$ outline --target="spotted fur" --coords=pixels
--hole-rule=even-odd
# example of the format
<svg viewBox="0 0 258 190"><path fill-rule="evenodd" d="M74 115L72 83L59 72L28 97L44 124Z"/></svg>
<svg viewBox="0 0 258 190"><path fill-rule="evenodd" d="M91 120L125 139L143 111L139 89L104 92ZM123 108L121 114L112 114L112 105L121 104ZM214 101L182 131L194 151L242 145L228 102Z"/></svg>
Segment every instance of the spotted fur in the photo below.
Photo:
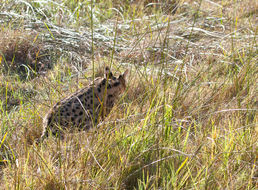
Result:
<svg viewBox="0 0 258 190"><path fill-rule="evenodd" d="M44 130L38 142L42 142L46 138L49 136L50 131L54 136L59 135L62 137L62 130L72 130L74 126L79 129L86 130L97 124L98 124L99 120L104 118L111 110L119 96L119 95L123 93L126 87L126 77L128 70L121 75L117 78L114 76L108 67L106 67L105 72L105 78L96 78L93 83L86 87L78 91L58 102L52 108L43 119L43 126Z"/></svg>

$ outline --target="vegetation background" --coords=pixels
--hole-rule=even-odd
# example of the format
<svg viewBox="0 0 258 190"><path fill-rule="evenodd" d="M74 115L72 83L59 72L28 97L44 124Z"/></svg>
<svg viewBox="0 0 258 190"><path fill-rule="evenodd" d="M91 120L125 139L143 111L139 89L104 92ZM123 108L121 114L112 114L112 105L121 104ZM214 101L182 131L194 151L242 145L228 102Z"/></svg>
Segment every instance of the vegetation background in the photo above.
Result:
<svg viewBox="0 0 258 190"><path fill-rule="evenodd" d="M257 121L257 62L257 17L258 3L254 0L116 0L1 0L0 5L0 163L0 189L230 189L257 189L257 136L258 132ZM55 102L86 85L95 77L103 75L103 68L109 65L116 74L130 68L127 90L106 120L88 132L75 132L66 136L65 140L50 138L37 146L32 142L41 135L43 117Z"/></svg>

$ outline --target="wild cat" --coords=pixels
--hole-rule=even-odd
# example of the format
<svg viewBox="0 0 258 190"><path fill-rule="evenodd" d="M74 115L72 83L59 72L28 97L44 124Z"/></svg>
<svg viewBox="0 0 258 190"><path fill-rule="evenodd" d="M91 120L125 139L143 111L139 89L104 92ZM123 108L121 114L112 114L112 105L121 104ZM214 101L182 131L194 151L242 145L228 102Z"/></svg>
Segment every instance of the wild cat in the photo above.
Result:
<svg viewBox="0 0 258 190"><path fill-rule="evenodd" d="M41 142L49 136L50 131L54 136L59 135L62 137L62 131L67 129L70 130L75 127L79 129L86 130L99 123L99 119L103 119L109 113L121 94L125 91L126 87L126 77L128 73L128 69L122 74L117 77L113 76L112 72L110 71L109 67L105 67L105 76L102 78L96 78L93 83L63 99L55 104L46 115L43 120L43 127L44 129L42 135L37 142Z"/></svg>

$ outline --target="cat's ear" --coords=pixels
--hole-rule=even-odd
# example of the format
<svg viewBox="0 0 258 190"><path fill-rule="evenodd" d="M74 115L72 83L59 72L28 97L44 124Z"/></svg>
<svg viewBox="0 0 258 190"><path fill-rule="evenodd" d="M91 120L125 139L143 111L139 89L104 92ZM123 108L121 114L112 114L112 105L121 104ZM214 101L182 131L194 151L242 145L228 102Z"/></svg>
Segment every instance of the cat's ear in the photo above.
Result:
<svg viewBox="0 0 258 190"><path fill-rule="evenodd" d="M129 72L128 68L123 74L119 75L119 79L120 81L124 81L124 83L125 83L127 76Z"/></svg>
<svg viewBox="0 0 258 190"><path fill-rule="evenodd" d="M125 81L129 72L129 69L127 69L122 75L124 79Z"/></svg>
<svg viewBox="0 0 258 190"><path fill-rule="evenodd" d="M109 67L107 66L105 69L105 78L107 78L112 79L113 75L112 72L111 72Z"/></svg>

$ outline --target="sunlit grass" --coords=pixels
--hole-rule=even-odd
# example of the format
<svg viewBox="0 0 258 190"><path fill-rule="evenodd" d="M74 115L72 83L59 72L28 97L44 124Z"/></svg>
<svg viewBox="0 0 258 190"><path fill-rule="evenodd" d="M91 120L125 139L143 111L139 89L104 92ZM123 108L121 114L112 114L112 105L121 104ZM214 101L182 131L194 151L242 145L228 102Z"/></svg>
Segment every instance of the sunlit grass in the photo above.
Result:
<svg viewBox="0 0 258 190"><path fill-rule="evenodd" d="M0 7L0 11L4 11L2 33L8 31L12 34L21 27L21 32L30 45L35 38L27 37L27 31L35 31L43 49L49 47L54 50L52 67L40 73L35 72L35 77L22 78L17 72L6 72L5 68L0 67L0 126L0 186L4 189L183 189L255 189L257 185L257 62L256 23L251 0L240 2L224 2L201 1L196 3L189 1L167 1L163 4L156 1L100 1L96 2L84 1L43 1L37 2L29 0L18 3L6 0ZM42 119L54 103L88 84L94 77L103 75L103 69L108 64L116 74L130 68L127 90L104 121L90 131L67 133L64 140L52 137L48 138L41 144L35 145L34 140L40 136L42 131ZM5 57L3 49L0 44L1 66ZM12 62L18 67L21 62Z"/></svg>

